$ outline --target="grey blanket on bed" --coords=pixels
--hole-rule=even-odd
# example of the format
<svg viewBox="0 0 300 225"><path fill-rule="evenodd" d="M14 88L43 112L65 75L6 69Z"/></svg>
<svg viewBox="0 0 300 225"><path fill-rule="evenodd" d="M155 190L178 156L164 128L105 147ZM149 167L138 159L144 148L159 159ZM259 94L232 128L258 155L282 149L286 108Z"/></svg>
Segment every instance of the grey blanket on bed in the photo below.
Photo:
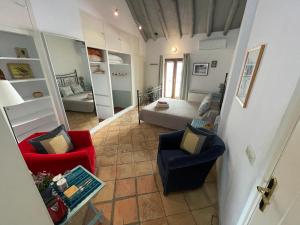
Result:
<svg viewBox="0 0 300 225"><path fill-rule="evenodd" d="M158 109L155 107L157 102L156 101L142 108L139 114L140 119L151 124L152 124L168 128L177 130L184 129L187 123L191 123L194 118L199 118L199 113L198 109L200 104L199 102L190 102L183 100L172 99L166 98L162 98L157 101L165 101L169 104L169 109Z"/></svg>
<svg viewBox="0 0 300 225"><path fill-rule="evenodd" d="M83 93L66 97L63 97L62 99L65 109L65 110L69 111L82 112L94 112L95 108L94 101L93 99L90 100L86 99L88 93L92 93L93 92L85 92Z"/></svg>

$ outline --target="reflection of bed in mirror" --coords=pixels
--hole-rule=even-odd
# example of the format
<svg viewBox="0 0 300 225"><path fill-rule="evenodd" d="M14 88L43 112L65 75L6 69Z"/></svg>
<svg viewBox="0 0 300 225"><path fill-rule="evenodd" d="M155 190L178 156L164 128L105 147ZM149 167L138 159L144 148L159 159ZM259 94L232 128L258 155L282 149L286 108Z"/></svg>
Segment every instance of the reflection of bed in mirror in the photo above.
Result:
<svg viewBox="0 0 300 225"><path fill-rule="evenodd" d="M88 91L84 90L84 85L83 80L80 80L79 78L76 70L73 72L65 74L60 74L56 75L57 83L59 87L64 107L66 111L81 112L87 112L85 113L94 112L95 110L95 106L92 91ZM72 92L68 92L71 88Z"/></svg>

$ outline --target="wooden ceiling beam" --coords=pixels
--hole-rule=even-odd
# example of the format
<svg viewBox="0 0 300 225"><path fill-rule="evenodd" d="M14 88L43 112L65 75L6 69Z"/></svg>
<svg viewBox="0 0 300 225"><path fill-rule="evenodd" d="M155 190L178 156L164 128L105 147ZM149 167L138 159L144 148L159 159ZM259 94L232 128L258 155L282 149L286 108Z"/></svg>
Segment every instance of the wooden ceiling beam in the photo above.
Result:
<svg viewBox="0 0 300 225"><path fill-rule="evenodd" d="M155 5L159 19L161 26L163 32L166 39L168 39L168 32L166 23L164 15L160 1L161 0L154 0L153 2Z"/></svg>
<svg viewBox="0 0 300 225"><path fill-rule="evenodd" d="M177 18L178 24L179 35L181 39L182 37L182 27L180 14L179 7L179 0L174 0L175 4Z"/></svg>
<svg viewBox="0 0 300 225"><path fill-rule="evenodd" d="M191 37L193 37L195 33L196 19L196 15L195 0L190 0L191 10Z"/></svg>
<svg viewBox="0 0 300 225"><path fill-rule="evenodd" d="M134 10L134 8L130 0L126 0L126 2L133 18L137 26L140 26L141 24L138 19L136 14ZM145 42L149 39L146 34L144 30L142 29L140 30L139 30L141 35L143 38Z"/></svg>
<svg viewBox="0 0 300 225"><path fill-rule="evenodd" d="M209 0L208 7L207 22L207 36L210 36L212 32L213 28L213 21L215 6L216 5L215 0Z"/></svg>
<svg viewBox="0 0 300 225"><path fill-rule="evenodd" d="M227 35L228 32L231 26L235 15L238 9L239 5L239 0L233 0L227 17L224 28L223 34L226 35Z"/></svg>
<svg viewBox="0 0 300 225"><path fill-rule="evenodd" d="M144 0L139 0L138 2L140 3L141 11L145 20L149 33L150 31L151 37L154 40L158 39L156 38L158 37L154 34L154 30L150 20L149 14L146 7Z"/></svg>

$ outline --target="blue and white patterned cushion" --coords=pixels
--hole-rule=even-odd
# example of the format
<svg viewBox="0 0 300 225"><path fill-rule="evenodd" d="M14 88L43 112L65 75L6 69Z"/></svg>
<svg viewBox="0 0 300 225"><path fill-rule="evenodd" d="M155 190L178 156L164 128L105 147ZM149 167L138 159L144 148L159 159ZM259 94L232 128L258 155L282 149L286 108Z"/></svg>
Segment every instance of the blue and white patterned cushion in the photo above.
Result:
<svg viewBox="0 0 300 225"><path fill-rule="evenodd" d="M206 95L202 101L200 105L198 111L199 109L199 115L201 116L207 112L210 108L212 100L212 99L211 95Z"/></svg>

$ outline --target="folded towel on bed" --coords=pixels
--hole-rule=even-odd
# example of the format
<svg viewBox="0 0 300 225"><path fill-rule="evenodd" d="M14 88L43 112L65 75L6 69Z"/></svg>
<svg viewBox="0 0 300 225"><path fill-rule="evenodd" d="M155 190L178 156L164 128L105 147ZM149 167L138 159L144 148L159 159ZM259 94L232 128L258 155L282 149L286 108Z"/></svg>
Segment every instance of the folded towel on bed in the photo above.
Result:
<svg viewBox="0 0 300 225"><path fill-rule="evenodd" d="M167 102L163 101L158 101L156 105L156 108L161 109L165 109L169 108L169 104Z"/></svg>
<svg viewBox="0 0 300 225"><path fill-rule="evenodd" d="M86 99L91 100L93 100L93 94L92 93L88 93Z"/></svg>

